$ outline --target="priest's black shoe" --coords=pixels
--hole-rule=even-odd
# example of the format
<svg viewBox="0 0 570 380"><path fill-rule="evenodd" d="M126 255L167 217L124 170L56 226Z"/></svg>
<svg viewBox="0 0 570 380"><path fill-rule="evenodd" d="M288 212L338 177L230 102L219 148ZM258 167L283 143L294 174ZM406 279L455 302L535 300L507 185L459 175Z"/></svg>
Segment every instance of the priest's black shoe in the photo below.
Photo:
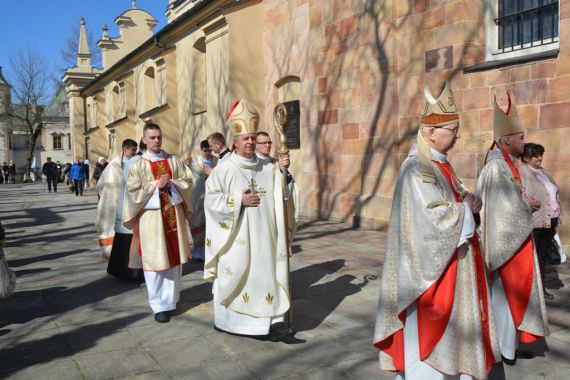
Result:
<svg viewBox="0 0 570 380"><path fill-rule="evenodd" d="M160 312L155 314L155 321L161 323L167 323L170 321L171 315L170 311L163 311L165 312Z"/></svg>
<svg viewBox="0 0 570 380"><path fill-rule="evenodd" d="M547 300L553 300L555 299L554 295L553 295L550 293L546 291L546 288L543 293L544 293L544 298Z"/></svg>
<svg viewBox="0 0 570 380"><path fill-rule="evenodd" d="M295 330L294 330L288 326L283 322L278 322L270 326L270 332L268 338L269 340L274 342L281 341L286 338L295 334Z"/></svg>

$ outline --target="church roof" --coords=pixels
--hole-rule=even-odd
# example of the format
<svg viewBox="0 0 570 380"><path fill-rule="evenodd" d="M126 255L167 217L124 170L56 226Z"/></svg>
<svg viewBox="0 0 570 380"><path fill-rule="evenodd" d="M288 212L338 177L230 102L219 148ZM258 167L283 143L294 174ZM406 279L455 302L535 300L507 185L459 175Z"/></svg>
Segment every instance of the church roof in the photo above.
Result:
<svg viewBox="0 0 570 380"><path fill-rule="evenodd" d="M4 77L2 71L2 66L0 66L0 85L6 85L11 87L11 86Z"/></svg>
<svg viewBox="0 0 570 380"><path fill-rule="evenodd" d="M69 117L69 111L67 106L68 100L67 95L64 87L61 86L45 107L43 113L43 117Z"/></svg>

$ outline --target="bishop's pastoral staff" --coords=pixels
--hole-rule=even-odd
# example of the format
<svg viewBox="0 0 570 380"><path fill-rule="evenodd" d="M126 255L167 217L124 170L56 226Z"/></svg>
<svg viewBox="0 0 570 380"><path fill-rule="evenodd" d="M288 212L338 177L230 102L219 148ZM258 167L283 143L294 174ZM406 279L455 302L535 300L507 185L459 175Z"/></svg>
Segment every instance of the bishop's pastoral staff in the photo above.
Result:
<svg viewBox="0 0 570 380"><path fill-rule="evenodd" d="M176 310L176 305L179 300L182 265L190 259L190 249L187 222L191 217L191 209L190 202L192 183L190 170L179 157L171 155L162 150L162 132L157 124L145 124L143 131L143 140L147 148L140 158L130 166L127 183L128 199L125 210L124 225L134 231L130 255L130 267L143 268L150 306L155 314L155 320L160 323L169 322L172 310Z"/></svg>
<svg viewBox="0 0 570 380"><path fill-rule="evenodd" d="M289 218L287 224L284 212L286 205L284 198L288 198L288 202L293 202L293 197L283 196L292 192L294 183L287 184L280 170L290 165L288 155L282 156L278 165L260 160L255 155L255 141L260 117L256 109L244 99L234 104L226 119L228 127L234 134L235 151L229 158L218 164L206 181L205 209L206 219L206 256L204 274L205 281L213 282L214 323L216 328L232 334L263 336L269 335L269 339L276 340L286 337L286 330L283 325L284 315L289 311L291 303L289 289L288 250L288 230L293 231L294 218Z"/></svg>
<svg viewBox="0 0 570 380"><path fill-rule="evenodd" d="M515 163L524 150L524 128L508 95L508 106L506 112L501 111L495 100L493 126L494 140L478 179L477 187L483 201L483 207L481 213L481 234L486 260L492 283L491 287L492 301L503 360L506 364L514 365L517 357L529 358L533 356L530 352L517 350L519 341L529 343L549 334L548 322L539 267L532 237L532 210L539 208L539 200L525 197L518 169Z"/></svg>
<svg viewBox="0 0 570 380"><path fill-rule="evenodd" d="M396 184L389 225L387 246L384 261L374 339L374 345L380 350L380 368L398 372L396 379L429 380L486 378L493 364L501 359L494 327L483 254L476 231L475 214L480 210L481 202L479 197L465 189L446 156L460 138L459 119L452 93L447 84L438 99L434 99L426 86L424 93L424 104L416 143L402 165Z"/></svg>

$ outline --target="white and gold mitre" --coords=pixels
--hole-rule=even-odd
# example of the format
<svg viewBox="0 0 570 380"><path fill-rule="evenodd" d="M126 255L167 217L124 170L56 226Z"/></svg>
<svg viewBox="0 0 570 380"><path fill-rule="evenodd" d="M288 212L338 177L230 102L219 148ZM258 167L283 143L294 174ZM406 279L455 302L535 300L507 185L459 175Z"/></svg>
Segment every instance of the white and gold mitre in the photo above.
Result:
<svg viewBox="0 0 570 380"><path fill-rule="evenodd" d="M420 125L427 127L431 126L434 127L441 126L455 122L459 120L454 98L448 83L446 83L445 87L437 99L435 99L426 84L424 91L424 104L421 114Z"/></svg>
<svg viewBox="0 0 570 380"><path fill-rule="evenodd" d="M260 119L260 115L254 106L249 103L244 99L241 99L232 106L226 117L226 125L232 130L234 135L239 135L255 133L257 132Z"/></svg>
<svg viewBox="0 0 570 380"><path fill-rule="evenodd" d="M515 108L511 101L510 95L507 91L508 104L506 112L503 112L496 102L496 96L494 102L494 111L493 126L494 138L499 138L501 137L518 133L524 133L525 130L519 118Z"/></svg>

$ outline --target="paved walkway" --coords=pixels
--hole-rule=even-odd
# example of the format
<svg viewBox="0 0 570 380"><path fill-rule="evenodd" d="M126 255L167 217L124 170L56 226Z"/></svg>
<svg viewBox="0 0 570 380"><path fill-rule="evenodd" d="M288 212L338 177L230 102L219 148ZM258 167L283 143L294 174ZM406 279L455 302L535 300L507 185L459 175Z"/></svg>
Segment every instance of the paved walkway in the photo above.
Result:
<svg viewBox="0 0 570 380"><path fill-rule="evenodd" d="M96 197L91 191L84 197L75 197L69 193L45 194L40 184L0 185L0 217L6 229L9 245L6 252L11 267L18 272L17 292L9 299L0 301L0 378L27 379L248 379L394 379L392 373L377 371L377 351L371 346L385 233L352 229L340 223L304 221L293 246L292 273L295 327L298 331L296 344L275 343L228 335L214 331L210 284L203 284L201 268L192 264L187 267L183 278L181 300L176 315L169 324L156 324L149 309L144 286L118 280L107 275L100 259L94 229ZM514 367L495 366L492 379L563 379L570 373L570 335L569 300L570 268L567 264L549 273L549 286L557 299L548 306L552 334L547 340L546 356L521 361Z"/></svg>

